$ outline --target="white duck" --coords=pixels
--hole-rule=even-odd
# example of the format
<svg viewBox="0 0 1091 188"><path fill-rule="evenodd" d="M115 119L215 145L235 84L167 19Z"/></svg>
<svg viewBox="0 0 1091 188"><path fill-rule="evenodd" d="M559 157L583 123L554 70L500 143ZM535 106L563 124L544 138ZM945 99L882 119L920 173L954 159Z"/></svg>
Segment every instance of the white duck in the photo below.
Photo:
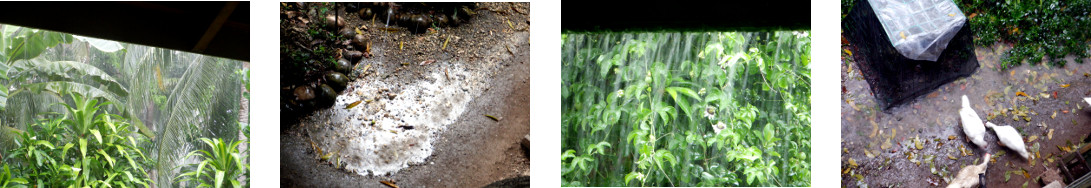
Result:
<svg viewBox="0 0 1091 188"><path fill-rule="evenodd" d="M975 144L984 149L988 146L988 143L984 140L984 136L986 132L986 129L982 123L982 120L971 107L967 96L963 94L962 99L962 107L959 111L961 116L962 126L964 132L969 139Z"/></svg>
<svg viewBox="0 0 1091 188"><path fill-rule="evenodd" d="M1089 104L1091 104L1091 98L1084 98L1085 101Z"/></svg>
<svg viewBox="0 0 1091 188"><path fill-rule="evenodd" d="M986 153L981 164L979 165L971 165L967 166L960 170L955 178L951 180L951 181L947 188L969 188L974 187L980 184L979 174L984 174L986 171L988 162L991 154Z"/></svg>
<svg viewBox="0 0 1091 188"><path fill-rule="evenodd" d="M1006 147L1017 152L1025 159L1032 159L1028 152L1021 136L1013 127L1009 126L999 126L994 124L988 121L985 125L989 128L993 129L1001 143L1003 143Z"/></svg>

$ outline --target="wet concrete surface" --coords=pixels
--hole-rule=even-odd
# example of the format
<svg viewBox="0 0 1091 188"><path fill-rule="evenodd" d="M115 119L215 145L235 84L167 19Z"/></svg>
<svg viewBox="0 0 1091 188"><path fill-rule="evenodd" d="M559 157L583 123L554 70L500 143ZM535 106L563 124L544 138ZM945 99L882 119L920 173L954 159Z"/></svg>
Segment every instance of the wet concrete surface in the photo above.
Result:
<svg viewBox="0 0 1091 188"><path fill-rule="evenodd" d="M381 30L368 31L372 36L374 57L366 59L355 67L355 71L350 76L359 79L353 82L365 82L369 79L379 79L399 85L430 80L426 76L456 63L477 75L486 75L482 92L465 105L466 110L442 131L438 132L433 144L434 151L423 163L411 165L396 172L378 175L360 175L330 164L329 160L320 159L312 146L312 127L329 126L316 122L343 121L338 119L324 119L320 117L305 120L281 134L281 187L386 187L379 181L391 181L401 187L480 187L505 178L529 175L529 157L524 154L519 142L529 131L529 22L528 9L528 4L485 3L478 7L487 7L468 23L458 27L443 29L437 33L411 34L406 31L392 32ZM420 61L435 60L433 66L421 66ZM348 19L349 23L364 23L366 20ZM484 114L500 117L498 121L488 118ZM443 47L446 38L450 38L450 46ZM500 12L487 10L516 10L523 10ZM353 90L347 90L340 95L348 95Z"/></svg>
<svg viewBox="0 0 1091 188"><path fill-rule="evenodd" d="M1051 173L1056 174L1060 159L1067 149L1075 149L1091 131L1091 110L1082 98L1091 96L1091 63L1081 64L1069 56L1067 66L1025 65L999 71L1001 55L1010 48L1006 43L989 46L976 46L975 51L981 66L972 76L956 80L902 105L884 111L876 102L867 84L846 53L842 52L841 77L842 83L841 106L841 181L843 187L929 187L946 186L963 166L979 163L985 152L992 154L985 179L989 187L1041 187L1037 180ZM1000 144L991 128L984 138L990 145L983 149L967 141L962 130L958 110L961 106L961 95L966 95L975 111L986 121L1001 125L1009 125L1019 130L1034 159L1026 160Z"/></svg>

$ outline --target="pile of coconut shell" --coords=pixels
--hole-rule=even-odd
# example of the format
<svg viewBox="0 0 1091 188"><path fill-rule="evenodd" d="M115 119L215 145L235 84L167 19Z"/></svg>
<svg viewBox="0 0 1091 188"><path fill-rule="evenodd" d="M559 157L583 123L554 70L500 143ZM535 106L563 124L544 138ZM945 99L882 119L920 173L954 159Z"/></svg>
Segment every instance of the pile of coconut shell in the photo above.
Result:
<svg viewBox="0 0 1091 188"><path fill-rule="evenodd" d="M467 22L474 14L475 3L365 3L361 2L341 3L281 3L281 110L282 124L291 124L299 118L316 110L331 107L340 92L344 90L352 78L348 76L359 62L365 58L371 58L371 42L366 32L368 25L393 32L401 31L400 27L415 34L423 33L434 27L452 27ZM366 23L346 24L346 16L357 16Z"/></svg>
<svg viewBox="0 0 1091 188"><path fill-rule="evenodd" d="M414 33L424 33L428 28L435 27L452 27L467 22L471 16L475 15L475 3L460 2L456 3L452 2L448 3L435 2L425 3L417 2L419 3L344 3L346 11L355 12L359 15L362 20L370 20L387 25L394 25L404 27L408 30Z"/></svg>

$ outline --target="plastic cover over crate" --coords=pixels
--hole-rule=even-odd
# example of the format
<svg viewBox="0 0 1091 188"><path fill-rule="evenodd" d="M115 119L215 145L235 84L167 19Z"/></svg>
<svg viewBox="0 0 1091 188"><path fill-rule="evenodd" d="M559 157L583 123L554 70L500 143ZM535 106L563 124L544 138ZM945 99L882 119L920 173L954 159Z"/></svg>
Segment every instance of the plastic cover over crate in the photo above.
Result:
<svg viewBox="0 0 1091 188"><path fill-rule="evenodd" d="M883 27L889 41L900 53L910 59L918 60L937 61L949 42L966 23L966 17L952 0L868 0L871 6Z"/></svg>
<svg viewBox="0 0 1091 188"><path fill-rule="evenodd" d="M940 53L936 61L916 60L908 58L899 53L893 46L874 11L866 0L858 0L847 16L841 21L843 34L848 41L855 65L867 82L878 103L886 110L912 100L955 80L972 75L979 67L972 42L972 33L969 27L962 27L952 38L946 49Z"/></svg>

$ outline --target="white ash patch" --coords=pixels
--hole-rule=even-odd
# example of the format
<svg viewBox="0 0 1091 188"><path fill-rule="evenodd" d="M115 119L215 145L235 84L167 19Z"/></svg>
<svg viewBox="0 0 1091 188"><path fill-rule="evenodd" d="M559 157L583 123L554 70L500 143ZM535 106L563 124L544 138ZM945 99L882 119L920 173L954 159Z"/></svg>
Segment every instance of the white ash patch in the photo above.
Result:
<svg viewBox="0 0 1091 188"><path fill-rule="evenodd" d="M492 70L474 70L464 67L463 63L437 62L431 65L430 71L422 73L425 78L413 80L391 78L381 79L381 75L392 74L410 75L408 73L376 68L376 73L350 83L350 89L338 96L333 107L318 112L307 120L311 139L322 151L316 156L330 155L324 162L335 165L339 168L365 176L370 174L383 175L396 172L411 165L423 163L433 152L432 144L445 128L456 121L470 101L481 93ZM345 109L348 105L358 101L363 101L352 108Z"/></svg>

